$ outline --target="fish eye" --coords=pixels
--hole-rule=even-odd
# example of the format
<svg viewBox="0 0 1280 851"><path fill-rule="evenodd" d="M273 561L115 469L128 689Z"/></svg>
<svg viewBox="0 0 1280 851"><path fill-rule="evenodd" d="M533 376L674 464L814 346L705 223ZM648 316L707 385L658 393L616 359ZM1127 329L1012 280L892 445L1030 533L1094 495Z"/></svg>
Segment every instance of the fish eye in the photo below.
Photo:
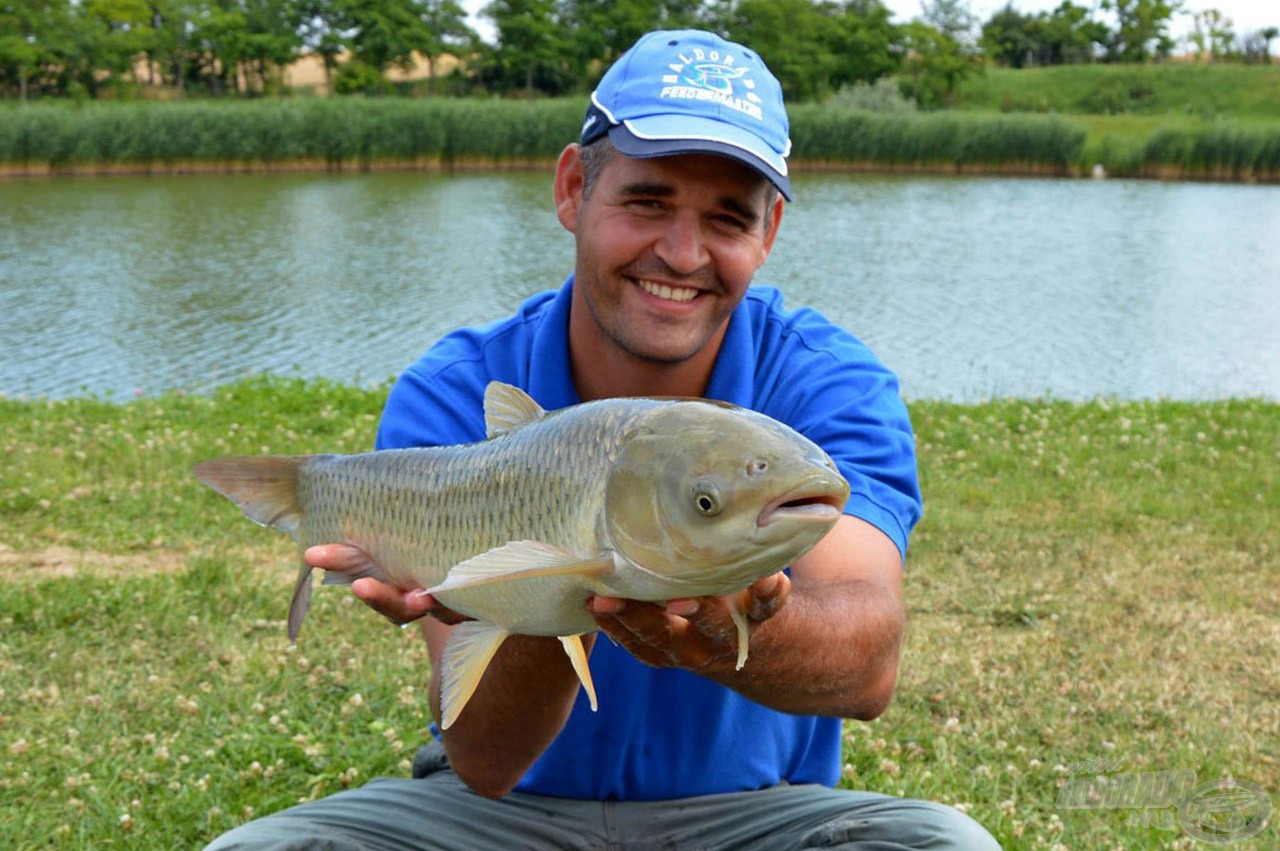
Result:
<svg viewBox="0 0 1280 851"><path fill-rule="evenodd" d="M722 509L722 501L718 487L712 482L698 482L694 488L694 506L699 513L705 516L716 516Z"/></svg>

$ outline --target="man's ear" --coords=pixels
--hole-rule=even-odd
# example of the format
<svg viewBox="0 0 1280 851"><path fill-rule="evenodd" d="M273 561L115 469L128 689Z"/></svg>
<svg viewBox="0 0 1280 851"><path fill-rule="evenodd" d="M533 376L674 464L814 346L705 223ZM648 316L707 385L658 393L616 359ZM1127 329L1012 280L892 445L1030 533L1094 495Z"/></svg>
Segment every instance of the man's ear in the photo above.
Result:
<svg viewBox="0 0 1280 851"><path fill-rule="evenodd" d="M576 233L578 216L583 200L584 176L579 145L573 142L564 148L557 163L554 185L554 197L557 216L563 227L571 233Z"/></svg>

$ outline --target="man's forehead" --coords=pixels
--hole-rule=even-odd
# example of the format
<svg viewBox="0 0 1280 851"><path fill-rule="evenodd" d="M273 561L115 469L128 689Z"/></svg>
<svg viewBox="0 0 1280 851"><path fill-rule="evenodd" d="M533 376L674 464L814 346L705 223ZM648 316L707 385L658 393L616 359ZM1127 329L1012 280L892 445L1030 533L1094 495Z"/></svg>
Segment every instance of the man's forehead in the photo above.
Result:
<svg viewBox="0 0 1280 851"><path fill-rule="evenodd" d="M707 189L724 196L736 199L741 203L756 204L765 196L769 183L763 175L742 163L729 157L704 153L689 153L647 158L628 157L619 153L604 166L618 189L655 192L665 187L663 194L670 194L686 189Z"/></svg>

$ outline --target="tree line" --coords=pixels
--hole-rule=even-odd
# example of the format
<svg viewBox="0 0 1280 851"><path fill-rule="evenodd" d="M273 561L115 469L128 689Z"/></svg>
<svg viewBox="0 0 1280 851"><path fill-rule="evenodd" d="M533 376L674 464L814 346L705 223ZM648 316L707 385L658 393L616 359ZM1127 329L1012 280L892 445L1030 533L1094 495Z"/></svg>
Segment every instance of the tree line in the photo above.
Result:
<svg viewBox="0 0 1280 851"><path fill-rule="evenodd" d="M1053 11L1026 15L1009 4L980 25L964 0L925 0L920 18L897 24L881 0L494 0L480 13L493 27L492 43L478 36L457 0L0 0L0 95L19 98L129 96L143 86L170 90L174 96L257 96L284 92L284 69L306 53L321 59L329 90L341 93L384 93L393 90L386 75L393 68L409 69L422 57L428 68L427 90L451 94L560 95L588 91L606 67L643 33L655 28L695 27L713 30L754 47L774 69L792 99L816 99L840 89L896 76L905 96L926 107L947 105L959 81L985 63L1017 67L1083 62L1143 61L1168 56L1175 47L1169 28L1182 0L1106 0L1088 7L1065 1ZM1195 15L1191 46L1198 55L1215 60L1268 61L1276 27L1237 36L1222 13L1212 9ZM445 56L461 59L444 74L441 61Z"/></svg>

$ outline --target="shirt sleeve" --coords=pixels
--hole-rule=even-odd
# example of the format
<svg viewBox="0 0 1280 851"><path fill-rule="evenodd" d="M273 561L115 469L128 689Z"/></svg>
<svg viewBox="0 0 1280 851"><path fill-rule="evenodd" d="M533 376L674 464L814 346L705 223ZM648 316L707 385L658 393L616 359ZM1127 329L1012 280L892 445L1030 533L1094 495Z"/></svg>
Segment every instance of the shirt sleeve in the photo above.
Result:
<svg viewBox="0 0 1280 851"><path fill-rule="evenodd" d="M393 385L382 413L376 440L376 449L392 449L452 445L483 440L485 436L483 406L484 392L487 382L480 353L464 335L452 335L440 341L419 361L404 372Z"/></svg>
<svg viewBox="0 0 1280 851"><path fill-rule="evenodd" d="M842 328L826 321L815 310L798 310L781 344L780 370L771 383L773 416L785 421L826 450L851 485L851 493L844 512L871 523L889 536L905 559L910 532L923 514L913 434L907 409L901 397L897 378L866 346Z"/></svg>

